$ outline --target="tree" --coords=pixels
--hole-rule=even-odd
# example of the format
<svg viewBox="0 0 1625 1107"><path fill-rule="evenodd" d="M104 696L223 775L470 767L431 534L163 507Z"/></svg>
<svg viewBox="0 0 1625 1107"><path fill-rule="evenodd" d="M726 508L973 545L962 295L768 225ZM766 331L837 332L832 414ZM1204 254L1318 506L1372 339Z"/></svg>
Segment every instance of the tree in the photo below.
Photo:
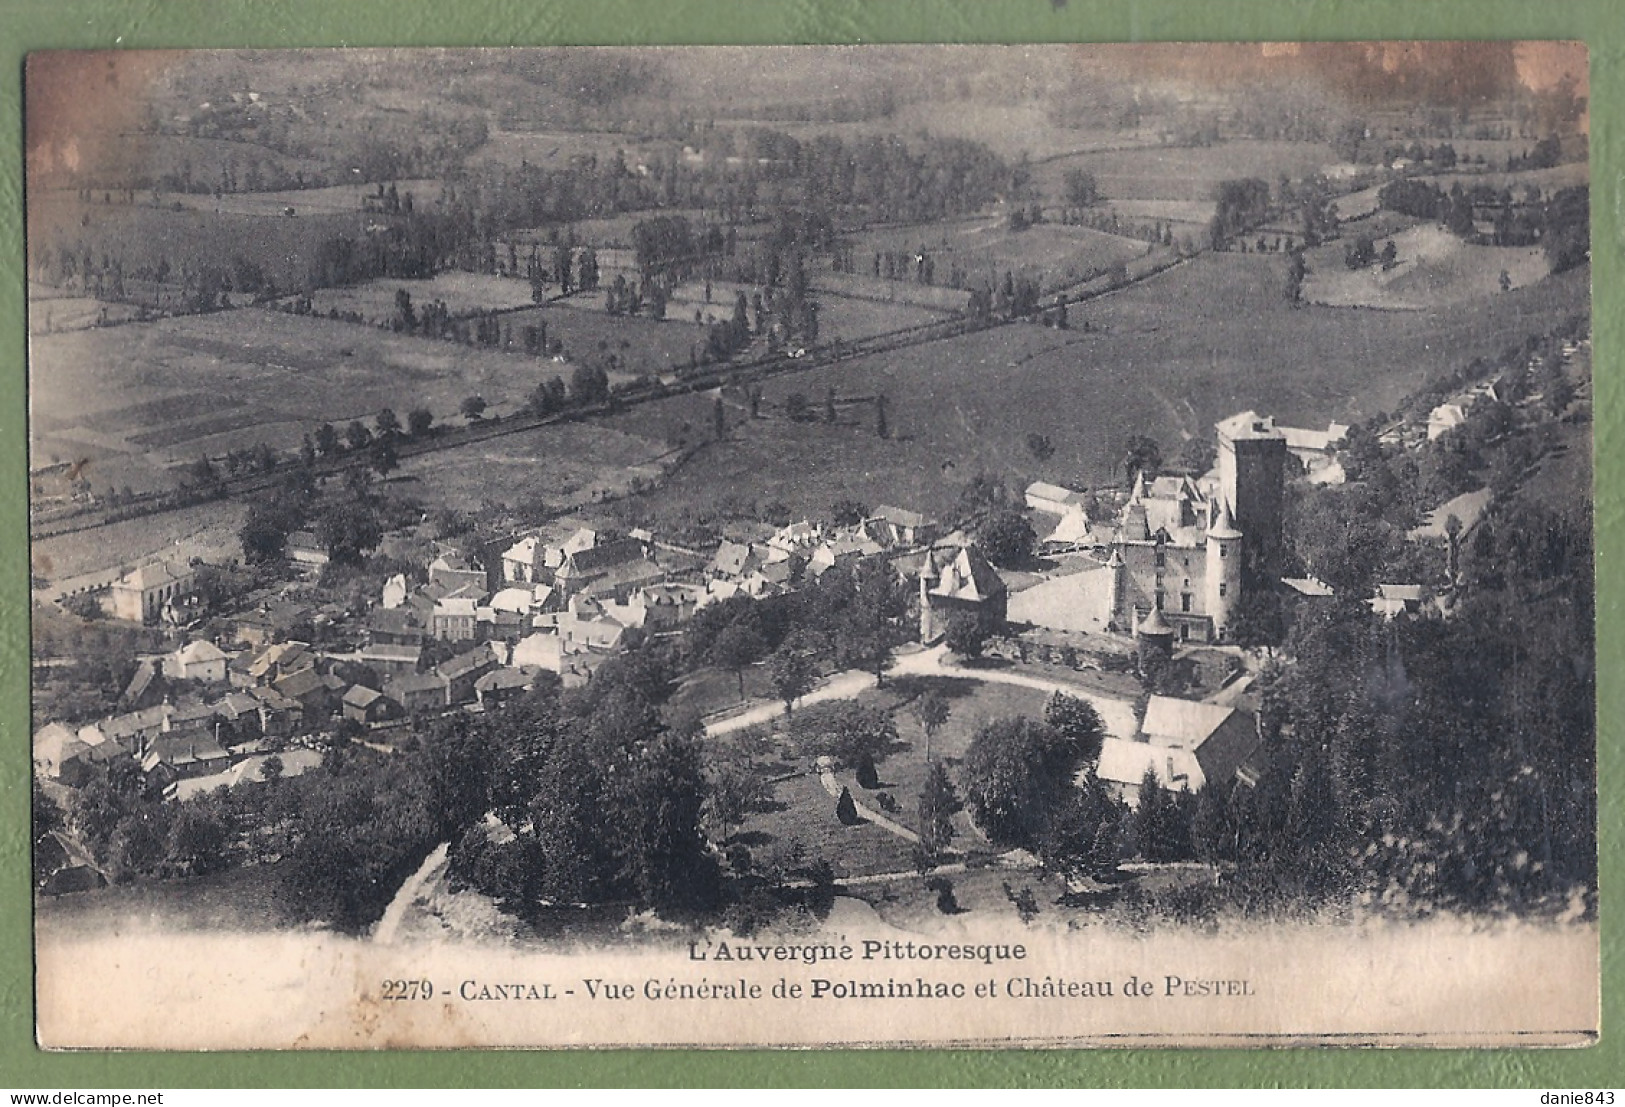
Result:
<svg viewBox="0 0 1625 1107"><path fill-rule="evenodd" d="M725 439L727 430L727 421L725 408L720 394L714 399L712 411L713 425L713 439L719 442Z"/></svg>
<svg viewBox="0 0 1625 1107"><path fill-rule="evenodd" d="M371 508L359 501L330 504L317 521L316 533L332 560L344 564L359 565L365 556L377 547L382 537L381 527Z"/></svg>
<svg viewBox="0 0 1625 1107"><path fill-rule="evenodd" d="M931 748L936 734L948 720L951 714L951 708L947 700L935 690L928 690L916 702L915 713L926 736L926 760L930 762L932 755Z"/></svg>
<svg viewBox="0 0 1625 1107"><path fill-rule="evenodd" d="M800 422L805 421L809 412L809 401L805 394L798 391L789 393L785 400L785 409L786 415L791 421Z"/></svg>
<svg viewBox="0 0 1625 1107"><path fill-rule="evenodd" d="M811 690L816 673L812 659L800 644L792 640L785 643L771 656L769 663L770 681L778 698L784 703L787 717L792 713L794 702Z"/></svg>
<svg viewBox="0 0 1625 1107"><path fill-rule="evenodd" d="M934 867L946 851L955 834L952 818L963 806L941 761L931 760L925 781L922 787L917 803L920 852L928 867Z"/></svg>
<svg viewBox="0 0 1625 1107"><path fill-rule="evenodd" d="M832 384L826 391L824 410L824 419L826 423L832 425L837 422L836 396L835 388Z"/></svg>
<svg viewBox="0 0 1625 1107"><path fill-rule="evenodd" d="M991 720L976 733L966 752L960 771L960 790L975 821L995 843L1031 848L1071 790L1079 761L1077 746L1043 722L1019 716Z"/></svg>
<svg viewBox="0 0 1625 1107"><path fill-rule="evenodd" d="M1284 295L1288 303L1295 307L1302 303L1304 281L1308 273L1308 267L1302 251L1292 251L1288 259L1284 288Z"/></svg>
<svg viewBox="0 0 1625 1107"><path fill-rule="evenodd" d="M985 514L975 529L976 542L991 562L1002 567L1019 566L1030 560L1037 542L1036 532L1024 512L1012 506L997 508Z"/></svg>
<svg viewBox="0 0 1625 1107"><path fill-rule="evenodd" d="M1155 440L1143 435L1136 434L1129 437L1126 443L1122 463L1126 485L1132 486L1140 475L1154 476L1160 471L1162 464L1161 448Z"/></svg>
<svg viewBox="0 0 1625 1107"><path fill-rule="evenodd" d="M766 643L756 628L746 623L735 621L724 627L713 641L706 655L710 663L734 672L738 681L739 695L742 702L745 698L745 690L743 682L743 670L760 659L766 651Z"/></svg>
<svg viewBox="0 0 1625 1107"><path fill-rule="evenodd" d="M326 458L332 457L337 451L339 446L339 435L335 428L329 423L325 423L318 427L315 436L315 446L321 457Z"/></svg>
<svg viewBox="0 0 1625 1107"><path fill-rule="evenodd" d="M890 433L888 418L888 401L886 396L883 392L877 396L875 403L876 435L883 439L888 438Z"/></svg>
<svg viewBox="0 0 1625 1107"><path fill-rule="evenodd" d="M484 398L476 394L467 397L459 404L459 411L470 423L481 420L487 408L487 403Z"/></svg>
<svg viewBox="0 0 1625 1107"><path fill-rule="evenodd" d="M429 433L433 424L433 415L427 408L417 407L408 412L407 423L409 432L414 438L423 437Z"/></svg>
<svg viewBox="0 0 1625 1107"><path fill-rule="evenodd" d="M944 641L948 649L967 660L979 658L988 638L988 631L983 619L971 612L954 612L949 618L945 632Z"/></svg>
<svg viewBox="0 0 1625 1107"><path fill-rule="evenodd" d="M382 408L375 418L375 425L377 434L380 438L393 436L399 434L402 429L401 423L395 412L389 407Z"/></svg>
<svg viewBox="0 0 1625 1107"><path fill-rule="evenodd" d="M398 468L399 463L394 434L380 436L374 441L368 462L381 477Z"/></svg>
<svg viewBox="0 0 1625 1107"><path fill-rule="evenodd" d="M845 826L857 825L862 821L857 811L855 803L848 788L843 786L835 808L836 815L841 824Z"/></svg>
<svg viewBox="0 0 1625 1107"><path fill-rule="evenodd" d="M1212 468L1216 459L1216 449L1212 439L1203 435L1195 435L1185 441L1181 448L1179 465L1193 476L1200 476Z"/></svg>
<svg viewBox="0 0 1625 1107"><path fill-rule="evenodd" d="M706 799L706 809L711 821L718 829L723 842L731 837L733 829L742 824L748 814L767 799L770 792L759 774L748 763L737 760L727 760L713 766L709 775Z"/></svg>
<svg viewBox="0 0 1625 1107"><path fill-rule="evenodd" d="M812 753L830 758L840 766L855 769L865 762L883 759L897 740L895 723L890 714L878 706L850 701L810 708L796 728L797 734Z"/></svg>
<svg viewBox="0 0 1625 1107"><path fill-rule="evenodd" d="M346 429L345 434L346 443L351 451L359 451L364 449L372 443L372 434L362 422L355 420L350 423Z"/></svg>
<svg viewBox="0 0 1625 1107"><path fill-rule="evenodd" d="M630 885L639 902L656 907L704 907L714 899L716 868L702 829L706 792L701 752L694 736L665 733L628 751L630 770L613 794L611 804L614 815L613 847L622 867L621 879Z"/></svg>
<svg viewBox="0 0 1625 1107"><path fill-rule="evenodd" d="M164 869L171 874L183 877L199 876L224 868L227 862L228 829L215 805L206 800L195 800L181 805L170 825L165 848Z"/></svg>
<svg viewBox="0 0 1625 1107"><path fill-rule="evenodd" d="M1066 740L1076 744L1079 757L1090 762L1098 758L1105 734L1104 725L1097 710L1089 701L1056 691L1045 706L1044 721Z"/></svg>
<svg viewBox="0 0 1625 1107"><path fill-rule="evenodd" d="M1063 200L1066 205L1072 207L1092 207L1101 200L1095 175L1077 168L1067 169L1063 176Z"/></svg>
<svg viewBox="0 0 1625 1107"><path fill-rule="evenodd" d="M252 504L238 533L245 560L251 564L264 564L280 560L284 553L288 536L298 527L298 515L285 502L260 502Z"/></svg>
<svg viewBox="0 0 1625 1107"><path fill-rule="evenodd" d="M1107 794L1103 785L1092 771L1087 771L1066 796L1062 798L1039 834L1037 852L1046 869L1067 877L1086 876L1098 879L1111 873L1117 867L1119 808Z"/></svg>
<svg viewBox="0 0 1625 1107"><path fill-rule="evenodd" d="M1055 452L1054 447L1048 436L1033 431L1026 436L1026 445L1029 452L1039 462L1047 461Z"/></svg>

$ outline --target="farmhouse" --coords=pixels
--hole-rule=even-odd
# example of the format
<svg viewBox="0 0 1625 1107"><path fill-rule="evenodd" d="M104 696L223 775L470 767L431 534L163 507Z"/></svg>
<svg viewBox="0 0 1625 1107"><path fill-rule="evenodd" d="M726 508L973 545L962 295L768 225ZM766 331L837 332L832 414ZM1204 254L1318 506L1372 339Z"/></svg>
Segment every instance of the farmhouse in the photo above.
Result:
<svg viewBox="0 0 1625 1107"><path fill-rule="evenodd" d="M1056 515L1065 515L1074 510L1083 508L1085 501L1083 494L1057 485L1041 481L1035 481L1025 489L1025 502L1030 509Z"/></svg>
<svg viewBox="0 0 1625 1107"><path fill-rule="evenodd" d="M158 623L166 608L193 594L196 576L191 567L175 561L158 561L136 568L111 585L111 613L117 618L148 624Z"/></svg>
<svg viewBox="0 0 1625 1107"><path fill-rule="evenodd" d="M1139 789L1148 770L1153 773L1163 790L1196 792L1208 785L1221 786L1233 780L1246 760L1260 744L1256 721L1251 715L1234 708L1155 695L1148 702L1139 742L1107 737L1095 773L1117 797L1132 806L1139 804Z"/></svg>
<svg viewBox="0 0 1625 1107"><path fill-rule="evenodd" d="M320 567L328 564L330 557L326 546L320 540L315 533L309 530L297 530L288 536L286 547L288 554L296 563Z"/></svg>

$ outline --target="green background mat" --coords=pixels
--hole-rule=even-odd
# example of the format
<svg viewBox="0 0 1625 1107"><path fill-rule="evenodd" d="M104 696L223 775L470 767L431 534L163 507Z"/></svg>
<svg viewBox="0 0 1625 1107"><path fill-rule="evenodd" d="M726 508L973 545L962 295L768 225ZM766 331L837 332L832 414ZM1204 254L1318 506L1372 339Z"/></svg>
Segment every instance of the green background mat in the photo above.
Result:
<svg viewBox="0 0 1625 1107"><path fill-rule="evenodd" d="M237 1086L448 1086L475 1087L660 1085L773 1086L1489 1086L1578 1089L1625 1085L1621 1052L1621 913L1610 895L1625 878L1621 680L1625 637L1616 621L1625 587L1614 565L1625 550L1622 504L1620 351L1625 332L1625 164L1620 131L1625 111L1625 10L1617 0L942 0L569 0L363 0L0 0L0 509L0 931L0 1087L41 1090ZM21 114L23 59L28 51L56 48L248 47L425 45L790 43L1390 39L1579 39L1591 48L1593 246L1598 552L1604 1003L1602 1045L1567 1051L1185 1051L555 1052L372 1054L42 1054L33 1045L29 867L27 849L29 748L25 422L25 326Z"/></svg>

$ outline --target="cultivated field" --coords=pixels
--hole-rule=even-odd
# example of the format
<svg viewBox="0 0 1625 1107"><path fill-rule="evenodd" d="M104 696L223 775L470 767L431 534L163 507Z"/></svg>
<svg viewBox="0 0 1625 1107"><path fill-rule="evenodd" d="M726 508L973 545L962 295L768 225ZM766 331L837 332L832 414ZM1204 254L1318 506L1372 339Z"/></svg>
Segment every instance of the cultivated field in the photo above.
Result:
<svg viewBox="0 0 1625 1107"><path fill-rule="evenodd" d="M1319 305L1419 311L1454 303L1490 299L1502 295L1499 276L1505 271L1513 289L1524 288L1547 278L1551 267L1540 247L1500 247L1472 245L1434 224L1412 226L1388 237L1397 247L1397 264L1386 272L1380 263L1358 270L1349 270L1343 262L1343 240L1309 252L1310 273L1304 284L1305 298Z"/></svg>
<svg viewBox="0 0 1625 1107"><path fill-rule="evenodd" d="M552 362L393 334L372 328L267 310L238 310L35 337L31 345L31 461L104 459L98 468L137 490L172 485L170 466L264 442L281 449L293 449L317 423L369 419L386 405L400 413L424 405L442 422L454 419L460 401L469 394L481 394L498 416L516 410Z"/></svg>
<svg viewBox="0 0 1625 1107"><path fill-rule="evenodd" d="M1037 478L1074 482L1104 481L1131 434L1150 433L1172 457L1185 435L1209 435L1214 421L1249 406L1302 426L1359 418L1392 408L1425 380L1546 330L1553 320L1588 308L1589 271L1585 267L1495 297L1406 314L1287 304L1282 293L1286 259L1277 256L1205 255L1130 289L1074 309L1069 332L1021 323L776 379L766 387L765 418L741 423L726 443L681 469L647 505L652 512L685 515L735 504L783 502L795 514L827 515L835 500L848 498L947 513L966 480L983 468L1018 485ZM610 418L615 428L656 436L675 418L706 426L708 399L676 396ZM779 412L785 396L799 390L817 407L830 384L842 402L840 424L790 423ZM875 436L872 406L857 399L886 393L891 439ZM1029 433L1048 435L1055 453L1041 463L1025 447Z"/></svg>
<svg viewBox="0 0 1625 1107"><path fill-rule="evenodd" d="M616 364L606 367L612 383L627 382L652 373L663 373L689 366L691 354L704 349L705 335L691 320L672 311L664 321L641 316L612 316L606 311L604 293L582 293L548 305L521 310L503 317L503 325L510 331L515 347L522 345L522 327L545 322L548 340L561 340L566 358L601 364L612 355ZM572 366L538 360L533 371L542 379L559 374L569 383Z"/></svg>

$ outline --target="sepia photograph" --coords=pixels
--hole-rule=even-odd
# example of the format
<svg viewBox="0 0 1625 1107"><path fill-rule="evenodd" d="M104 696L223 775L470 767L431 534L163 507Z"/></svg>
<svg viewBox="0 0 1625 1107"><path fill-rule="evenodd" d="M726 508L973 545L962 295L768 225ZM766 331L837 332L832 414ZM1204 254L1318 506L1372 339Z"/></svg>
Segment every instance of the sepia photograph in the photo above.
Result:
<svg viewBox="0 0 1625 1107"><path fill-rule="evenodd" d="M45 1049L371 1049L497 1047L1587 1046L1597 1041L1600 1003L1588 52L1576 41L61 51L28 56L25 93L33 901L37 1038Z"/></svg>

